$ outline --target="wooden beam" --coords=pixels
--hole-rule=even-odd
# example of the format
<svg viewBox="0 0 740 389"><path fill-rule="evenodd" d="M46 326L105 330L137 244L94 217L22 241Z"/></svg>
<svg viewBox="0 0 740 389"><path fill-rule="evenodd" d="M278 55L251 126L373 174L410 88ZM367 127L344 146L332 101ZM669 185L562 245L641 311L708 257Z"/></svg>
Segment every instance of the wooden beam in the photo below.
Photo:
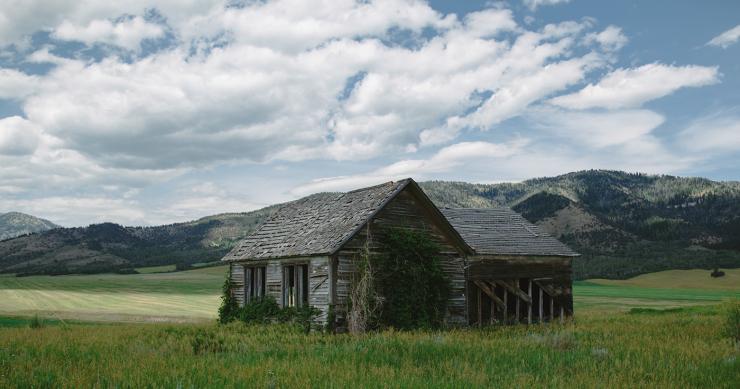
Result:
<svg viewBox="0 0 740 389"><path fill-rule="evenodd" d="M530 301L528 304L528 313L527 322L530 326L532 323L532 280L530 280L532 279L528 280L528 295L530 299Z"/></svg>
<svg viewBox="0 0 740 389"><path fill-rule="evenodd" d="M519 323L520 321L520 304L522 299L520 298L519 297L516 301L516 323ZM519 279L517 279L514 281L516 284L516 289L519 290L519 286L518 288L519 283Z"/></svg>
<svg viewBox="0 0 740 389"><path fill-rule="evenodd" d="M531 303L531 298L523 291L517 286L519 285L514 286L508 282L499 280L495 280L494 282L499 285L507 289L507 290L526 302Z"/></svg>
<svg viewBox="0 0 740 389"><path fill-rule="evenodd" d="M508 292L505 288L504 291L504 300L503 298L504 306L504 312L503 316L504 324L507 324L508 322Z"/></svg>
<svg viewBox="0 0 740 389"><path fill-rule="evenodd" d="M553 321L555 317L554 312L554 298L552 297L550 297L550 320Z"/></svg>
<svg viewBox="0 0 740 389"><path fill-rule="evenodd" d="M537 280L535 280L535 281L539 287L543 289L546 293L552 297L556 297L555 296L560 294L551 284Z"/></svg>
<svg viewBox="0 0 740 389"><path fill-rule="evenodd" d="M539 288L539 322L542 323L543 321L543 292L542 288Z"/></svg>
<svg viewBox="0 0 740 389"><path fill-rule="evenodd" d="M563 324L564 322L564 308L561 304L560 311L560 323Z"/></svg>
<svg viewBox="0 0 740 389"><path fill-rule="evenodd" d="M495 318L496 304L494 300L492 299L491 298L490 311L490 317L489 324L492 325L494 324Z"/></svg>
<svg viewBox="0 0 740 389"><path fill-rule="evenodd" d="M495 295L494 291L488 286L485 282L476 280L474 283L477 287L481 290L494 302L498 304L503 305L503 301Z"/></svg>
<svg viewBox="0 0 740 389"><path fill-rule="evenodd" d="M478 302L477 306L478 314L478 326L481 327L482 325L482 291L479 287L478 290Z"/></svg>

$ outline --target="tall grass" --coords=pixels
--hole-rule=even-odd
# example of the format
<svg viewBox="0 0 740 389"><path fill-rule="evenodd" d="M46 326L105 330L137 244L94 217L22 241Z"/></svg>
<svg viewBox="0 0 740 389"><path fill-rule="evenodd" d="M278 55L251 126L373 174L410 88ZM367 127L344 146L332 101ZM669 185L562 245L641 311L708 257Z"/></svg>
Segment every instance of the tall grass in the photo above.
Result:
<svg viewBox="0 0 740 389"><path fill-rule="evenodd" d="M726 302L724 307L725 323L725 333L735 344L736 348L740 348L740 300L733 300Z"/></svg>
<svg viewBox="0 0 740 389"><path fill-rule="evenodd" d="M645 312L639 314L579 315L574 323L563 325L500 327L478 330L384 332L353 336L316 333L304 334L301 328L287 325L249 326L238 323L226 325L169 325L155 324L78 326L0 329L0 387L233 387L237 386L266 387L525 387L689 387L736 388L740 382L740 361L737 350L728 342L722 330L725 317L718 308L700 308L660 314Z"/></svg>

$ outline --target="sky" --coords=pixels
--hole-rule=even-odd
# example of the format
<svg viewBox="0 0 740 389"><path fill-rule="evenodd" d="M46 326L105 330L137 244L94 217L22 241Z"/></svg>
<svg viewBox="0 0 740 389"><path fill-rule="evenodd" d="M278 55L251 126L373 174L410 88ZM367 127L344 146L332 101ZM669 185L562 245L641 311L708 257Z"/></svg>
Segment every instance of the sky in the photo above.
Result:
<svg viewBox="0 0 740 389"><path fill-rule="evenodd" d="M0 212L20 211L69 227L109 221L127 225L154 225L185 221L223 212L242 212L324 191L344 191L406 177L488 183L515 181L588 169L604 169L740 180L740 2L732 0L684 1L627 1L561 0L453 1L390 0L369 1L107 0L0 0Z"/></svg>

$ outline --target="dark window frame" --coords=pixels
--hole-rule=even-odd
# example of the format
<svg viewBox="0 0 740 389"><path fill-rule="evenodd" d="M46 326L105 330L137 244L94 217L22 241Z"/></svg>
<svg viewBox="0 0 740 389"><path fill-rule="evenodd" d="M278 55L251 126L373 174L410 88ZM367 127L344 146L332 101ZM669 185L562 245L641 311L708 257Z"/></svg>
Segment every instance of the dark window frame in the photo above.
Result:
<svg viewBox="0 0 740 389"><path fill-rule="evenodd" d="M283 307L300 307L307 306L309 301L309 268L308 263L291 263L283 266L282 289L282 299Z"/></svg>
<svg viewBox="0 0 740 389"><path fill-rule="evenodd" d="M260 299L264 297L266 292L266 266L262 265L256 265L252 266L244 266L244 296L245 302L251 302L249 301Z"/></svg>

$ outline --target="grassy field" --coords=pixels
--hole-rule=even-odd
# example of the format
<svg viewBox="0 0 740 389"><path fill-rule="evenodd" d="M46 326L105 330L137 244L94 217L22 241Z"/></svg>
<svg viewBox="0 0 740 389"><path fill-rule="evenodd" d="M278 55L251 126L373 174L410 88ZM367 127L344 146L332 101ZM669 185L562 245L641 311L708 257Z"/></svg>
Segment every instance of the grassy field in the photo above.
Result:
<svg viewBox="0 0 740 389"><path fill-rule="evenodd" d="M708 270L674 270L647 274L626 280L605 280L597 279L585 281L578 281L574 283L574 301L576 312L581 310L618 311L623 311L638 307L659 308L668 308L710 304L733 298L740 298L740 269L725 269L726 276L719 278L710 278Z"/></svg>
<svg viewBox="0 0 740 389"><path fill-rule="evenodd" d="M388 387L545 387L691 387L734 388L740 386L740 349L721 333L723 317L716 303L740 296L739 270L729 270L726 279L709 279L707 271L676 271L657 273L622 281L590 280L574 284L576 319L564 325L524 326L445 331L383 332L363 336L308 334L287 326L248 327L240 324L217 326L213 321L226 268L214 267L183 272L119 275L36 277L0 277L0 387L265 387L345 387L349 386ZM31 328L37 322L27 316L36 314L44 317L42 328ZM148 323L94 323L89 321L136 321ZM631 308L680 308L667 311Z"/></svg>
<svg viewBox="0 0 740 389"><path fill-rule="evenodd" d="M154 266L137 268L135 269L138 273L142 274L163 273L168 272L172 272L176 270L176 266L174 265L164 265L160 266Z"/></svg>
<svg viewBox="0 0 740 389"><path fill-rule="evenodd" d="M0 277L0 316L28 316L37 314L43 317L99 321L202 321L215 318L221 288L227 268L220 266L180 272L153 272L131 275L117 275L113 274L69 276ZM724 278L711 279L706 270L679 270L648 274L627 280L594 280L574 282L574 301L577 315L583 311L623 311L638 307L661 308L711 304L730 298L740 298L740 269L730 269Z"/></svg>
<svg viewBox="0 0 740 389"><path fill-rule="evenodd" d="M614 313L607 315L585 312L574 322L563 325L519 326L434 332L382 332L356 337L348 335L305 334L291 327L200 324L57 325L34 329L26 327L0 329L0 387L81 387L358 387L624 387L692 387L737 388L740 383L740 362L737 348L720 331L722 318L716 307L693 307L670 313Z"/></svg>
<svg viewBox="0 0 740 389"><path fill-rule="evenodd" d="M225 276L226 268L221 266L181 272L122 275L111 274L93 275L14 277L0 277L0 316L28 316L37 314L44 317L99 321L202 321L214 318L218 307L221 287Z"/></svg>

